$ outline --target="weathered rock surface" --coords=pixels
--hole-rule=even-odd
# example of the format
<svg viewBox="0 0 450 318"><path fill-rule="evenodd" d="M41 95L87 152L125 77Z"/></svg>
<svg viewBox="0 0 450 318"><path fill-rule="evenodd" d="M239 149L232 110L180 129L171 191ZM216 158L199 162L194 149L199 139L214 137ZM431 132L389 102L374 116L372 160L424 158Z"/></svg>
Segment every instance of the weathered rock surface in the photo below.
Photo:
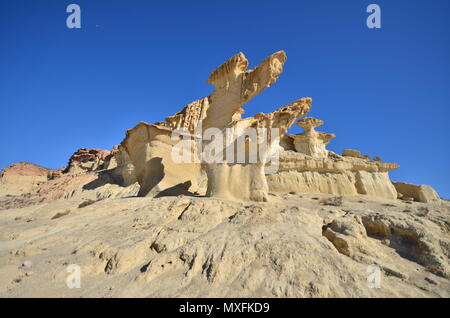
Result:
<svg viewBox="0 0 450 318"><path fill-rule="evenodd" d="M345 149L343 152L342 156L357 158L362 159L368 159L371 157L367 155L362 155L360 151L351 149ZM375 161L379 161L381 160L377 160Z"/></svg>
<svg viewBox="0 0 450 318"><path fill-rule="evenodd" d="M294 123L295 119L309 111L312 101L310 98L304 98L283 107L278 110L268 114L259 113L253 117L236 121L232 123L232 128L237 127L243 131L249 128L257 128L254 141L249 140L245 143L247 155L251 143L253 143L258 155L254 163L249 162L250 158L246 158L245 162L240 162L233 158L230 161L225 158L219 162L211 163L205 163L202 165L207 174L208 181L207 196L246 201L268 201L268 194L269 188L267 184L265 173L268 163L271 158L271 154L274 150L279 151L279 139L270 138L266 136L261 136L259 128L272 129L277 129L279 134L284 135L290 126ZM246 134L237 135L228 147L239 147L235 141ZM261 146L258 139L266 139L267 143L265 146Z"/></svg>
<svg viewBox="0 0 450 318"><path fill-rule="evenodd" d="M127 131L127 136L121 145L127 152L133 164L136 178L140 185L139 196L154 196L162 192L167 195L172 195L194 193L205 194L204 181L202 184L202 175L200 163L177 163L172 160L172 147L179 142L171 138L172 129L162 126L142 122L132 129Z"/></svg>
<svg viewBox="0 0 450 318"><path fill-rule="evenodd" d="M133 184L137 182L134 165L131 161L127 152L122 146L114 146L114 147L110 154L107 156L103 165L103 168L108 170L113 169L113 173L121 179L120 185L127 186Z"/></svg>
<svg viewBox="0 0 450 318"><path fill-rule="evenodd" d="M7 297L206 297L449 297L449 203L443 200L440 205L382 199L368 196L344 197L340 206L320 205L326 195L271 195L273 202L249 204L214 198L173 197L105 199L79 209L82 199L73 198L25 208L0 211L0 297ZM78 264L82 272L82 289L69 289L66 285L68 264ZM369 288L367 284L367 267L377 263L381 269L381 288ZM32 272L22 265L25 260L32 261Z"/></svg>
<svg viewBox="0 0 450 318"><path fill-rule="evenodd" d="M0 209L8 209L17 208L35 205L43 203L48 203L56 200L63 199L76 198L96 200L112 197L121 197L136 196L139 190L139 185L135 183L127 186L123 186L120 179L111 171L105 171L101 172L90 172L76 175L68 174L64 174L60 177L40 183L39 186L29 192L16 195L11 195L0 197Z"/></svg>
<svg viewBox="0 0 450 318"><path fill-rule="evenodd" d="M305 130L303 133L296 135L289 135L293 140L295 151L301 153L305 154L314 158L328 158L328 151L325 147L330 141L332 139L336 137L334 134L328 134L321 132L316 131L315 128L319 126L323 125L323 121L315 118L309 117L305 117L298 121L297 125Z"/></svg>
<svg viewBox="0 0 450 318"><path fill-rule="evenodd" d="M75 197L94 200L113 197L136 196L139 189L134 172L134 168L127 155L120 147L115 147L112 152L103 150L82 148L72 155L66 168L56 169L49 169L25 162L18 163L4 169L0 179L0 209L6 209L23 207Z"/></svg>
<svg viewBox="0 0 450 318"><path fill-rule="evenodd" d="M268 114L259 113L253 117L242 119L243 105L277 80L286 61L286 55L282 50L271 55L253 70L247 70L248 62L242 53L235 55L211 73L207 83L214 85L216 89L210 96L193 102L174 115L167 117L166 121L153 124L141 123L127 132L122 144L134 166L136 178L141 188L139 196L197 194L243 201L268 201L268 191L283 193L292 192L305 193L323 193L345 195L361 194L396 199L399 195L389 179L388 171L399 168L395 163L383 163L379 157L375 157L373 162L356 150L346 149L341 157L325 148L336 135L317 131L315 127L322 125L323 121L310 117L301 119L297 123L305 132L295 135L285 135L296 119L304 115L311 109L311 98L303 98ZM253 138L246 134L251 128L278 129L278 139L273 137L261 152L261 130ZM229 158L224 156L230 150L239 149L239 141L245 138L245 161L236 161L236 154ZM204 137L203 133L212 128L223 134L218 141L211 136L200 141L201 147L198 151L198 139ZM173 156L175 150L188 153L190 160L177 162ZM216 157L213 161L203 160L210 148L224 157ZM172 138L174 131L182 130L183 144L180 148L180 139ZM252 147L258 152L257 161L249 160ZM237 133L228 140L225 132L233 128ZM272 167L274 153L280 167ZM269 161L272 169L268 171Z"/></svg>
<svg viewBox="0 0 450 318"><path fill-rule="evenodd" d="M293 123L311 109L312 98L302 98L268 114L260 113L248 118L242 118L244 104L275 82L282 71L287 56L281 51L273 54L252 70L247 70L248 62L242 53L237 54L211 73L207 81L217 89L209 96L195 101L164 121L152 124L142 122L126 133L126 138L111 151L82 148L72 155L66 168L54 170L27 163L19 163L4 169L0 178L0 297L134 297L448 297L450 288L450 202L440 199L432 187L390 182L388 172L400 166L347 149L341 156L325 148L335 135L314 130L324 122L315 118L302 118L297 123L305 132L295 135L286 134ZM83 289L69 289L66 285L68 263L81 266ZM379 266L382 275L380 289L367 286L368 267ZM210 127L221 133L231 128L236 132L229 139L224 133L217 138L199 139ZM224 155L236 146L243 149L243 161L235 161L240 154ZM199 160L198 155L213 154L215 161ZM251 153L256 149L259 154L254 162ZM182 153L190 158L187 162L180 159ZM257 133L251 136L248 130L257 128Z"/></svg>
<svg viewBox="0 0 450 318"><path fill-rule="evenodd" d="M40 183L47 181L50 175L56 171L54 170L46 168L28 162L18 162L2 170L0 176L0 196L11 195L17 195L29 192L35 190Z"/></svg>
<svg viewBox="0 0 450 318"><path fill-rule="evenodd" d="M440 198L436 191L430 186L426 185L416 185L408 183L400 182L393 182L397 192L401 194L403 197L407 197L412 198L416 201L421 202L428 202L439 201Z"/></svg>
<svg viewBox="0 0 450 318"><path fill-rule="evenodd" d="M353 195L362 194L387 198L395 199L398 195L388 176L388 171L398 168L398 165L391 163L383 163L380 159L370 161L368 156L362 156L358 150L345 150L342 157L328 150L326 146L335 135L316 131L315 127L322 125L323 121L309 117L299 120L297 124L305 130L302 134L290 135L279 144L284 150L279 153L280 166L277 172L266 176L270 191L280 193L296 192L301 193L325 193L339 195Z"/></svg>

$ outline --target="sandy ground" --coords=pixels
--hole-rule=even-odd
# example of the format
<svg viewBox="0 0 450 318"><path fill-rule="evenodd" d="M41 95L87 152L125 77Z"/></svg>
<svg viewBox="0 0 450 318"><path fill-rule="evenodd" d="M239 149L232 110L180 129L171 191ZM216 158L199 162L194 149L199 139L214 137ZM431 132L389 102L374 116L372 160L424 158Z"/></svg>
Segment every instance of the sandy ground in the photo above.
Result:
<svg viewBox="0 0 450 318"><path fill-rule="evenodd" d="M243 203L211 198L194 197L128 198L105 199L79 209L80 199L69 199L21 208L0 211L0 297L6 297L448 297L450 289L449 271L450 221L449 201L431 204L380 199L365 196L344 197L341 206L327 205L328 195L272 194L269 203ZM76 264L80 270L80 288L69 288L67 284L70 264ZM367 270L374 263L380 269L379 288L370 288L367 281L377 282Z"/></svg>

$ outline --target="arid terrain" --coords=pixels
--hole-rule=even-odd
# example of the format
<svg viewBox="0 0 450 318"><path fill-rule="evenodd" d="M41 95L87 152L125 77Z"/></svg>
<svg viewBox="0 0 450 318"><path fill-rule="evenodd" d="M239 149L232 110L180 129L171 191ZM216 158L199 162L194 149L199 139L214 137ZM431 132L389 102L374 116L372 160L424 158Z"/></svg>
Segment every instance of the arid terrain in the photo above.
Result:
<svg viewBox="0 0 450 318"><path fill-rule="evenodd" d="M450 221L448 201L425 203L383 199L366 196L337 197L321 194L270 194L270 202L243 203L222 199L184 196L150 197L120 197L86 201L94 196L91 192L104 193L101 187L111 188L110 183L93 190L81 190L72 197L25 207L0 210L0 297L255 297L448 297L450 289L449 272ZM369 264L378 264L382 270L381 288L369 288L366 281L369 274L366 270ZM75 263L81 267L81 288L67 288L66 281L68 275L67 266ZM116 186L115 193L126 193L127 187ZM94 203L80 207L83 202Z"/></svg>

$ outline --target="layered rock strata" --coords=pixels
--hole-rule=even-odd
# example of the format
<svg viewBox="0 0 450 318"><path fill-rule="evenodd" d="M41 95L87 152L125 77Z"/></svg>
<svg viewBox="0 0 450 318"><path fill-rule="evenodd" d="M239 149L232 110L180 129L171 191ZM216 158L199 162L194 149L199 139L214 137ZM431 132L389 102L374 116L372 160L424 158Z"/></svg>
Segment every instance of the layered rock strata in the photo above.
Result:
<svg viewBox="0 0 450 318"><path fill-rule="evenodd" d="M393 199L397 198L397 191L389 179L388 172L399 167L396 163L384 163L380 160L370 161L367 156L361 156L360 152L355 150L344 150L344 156L340 156L326 149L326 146L336 135L316 131L315 127L321 126L324 122L316 118L306 117L298 121L297 125L305 129L303 133L296 135L290 135L282 144L284 151L280 152L279 160L280 164L277 173L266 176L270 191L280 193L292 192L303 193L325 193L339 195L353 195L362 194Z"/></svg>
<svg viewBox="0 0 450 318"><path fill-rule="evenodd" d="M400 182L392 182L395 188L402 198L411 198L418 202L423 202L425 203L439 201L440 198L436 191L431 187L427 185L417 185L408 183Z"/></svg>
<svg viewBox="0 0 450 318"><path fill-rule="evenodd" d="M296 119L309 111L311 99L303 99L281 108L270 114L258 114L252 118L240 119L243 112L242 106L276 81L286 60L286 55L282 50L269 56L254 69L247 70L248 62L243 53L236 54L210 74L207 82L215 86L216 90L209 96L189 104L181 111L172 116L167 117L165 122L150 124L142 122L126 133L126 137L121 144L127 151L135 168L136 176L141 187L140 196L154 195L161 192L165 194L177 194L185 192L211 195L221 197L248 200L266 200L268 187L263 172L265 161L259 159L255 166L217 161L210 165L198 162L178 163L173 160L172 149L180 141L171 137L175 129L183 130L184 134L192 134L192 142L195 142L194 134L198 123L201 122L200 135L210 127L222 132L225 128L237 128L243 131L247 128L280 128L284 133ZM241 180L239 190L233 190L232 182L238 175ZM208 182L205 190L205 177L202 171L206 171ZM267 157L263 153L262 158Z"/></svg>

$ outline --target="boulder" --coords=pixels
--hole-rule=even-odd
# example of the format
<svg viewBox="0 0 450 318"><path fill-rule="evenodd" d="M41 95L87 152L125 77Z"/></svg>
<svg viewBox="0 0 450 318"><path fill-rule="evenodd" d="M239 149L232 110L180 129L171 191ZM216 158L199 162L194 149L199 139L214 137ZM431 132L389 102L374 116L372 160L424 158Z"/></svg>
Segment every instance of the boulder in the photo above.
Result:
<svg viewBox="0 0 450 318"><path fill-rule="evenodd" d="M0 176L0 196L11 195L17 195L33 191L41 183L47 181L49 175L56 173L56 170L45 168L35 164L27 162L18 162L2 170Z"/></svg>
<svg viewBox="0 0 450 318"><path fill-rule="evenodd" d="M392 182L397 192L401 193L403 197L407 197L412 198L416 201L421 202L426 202L424 203L430 202L437 201L441 200L438 194L431 186L425 185L417 185L408 183L400 182Z"/></svg>

